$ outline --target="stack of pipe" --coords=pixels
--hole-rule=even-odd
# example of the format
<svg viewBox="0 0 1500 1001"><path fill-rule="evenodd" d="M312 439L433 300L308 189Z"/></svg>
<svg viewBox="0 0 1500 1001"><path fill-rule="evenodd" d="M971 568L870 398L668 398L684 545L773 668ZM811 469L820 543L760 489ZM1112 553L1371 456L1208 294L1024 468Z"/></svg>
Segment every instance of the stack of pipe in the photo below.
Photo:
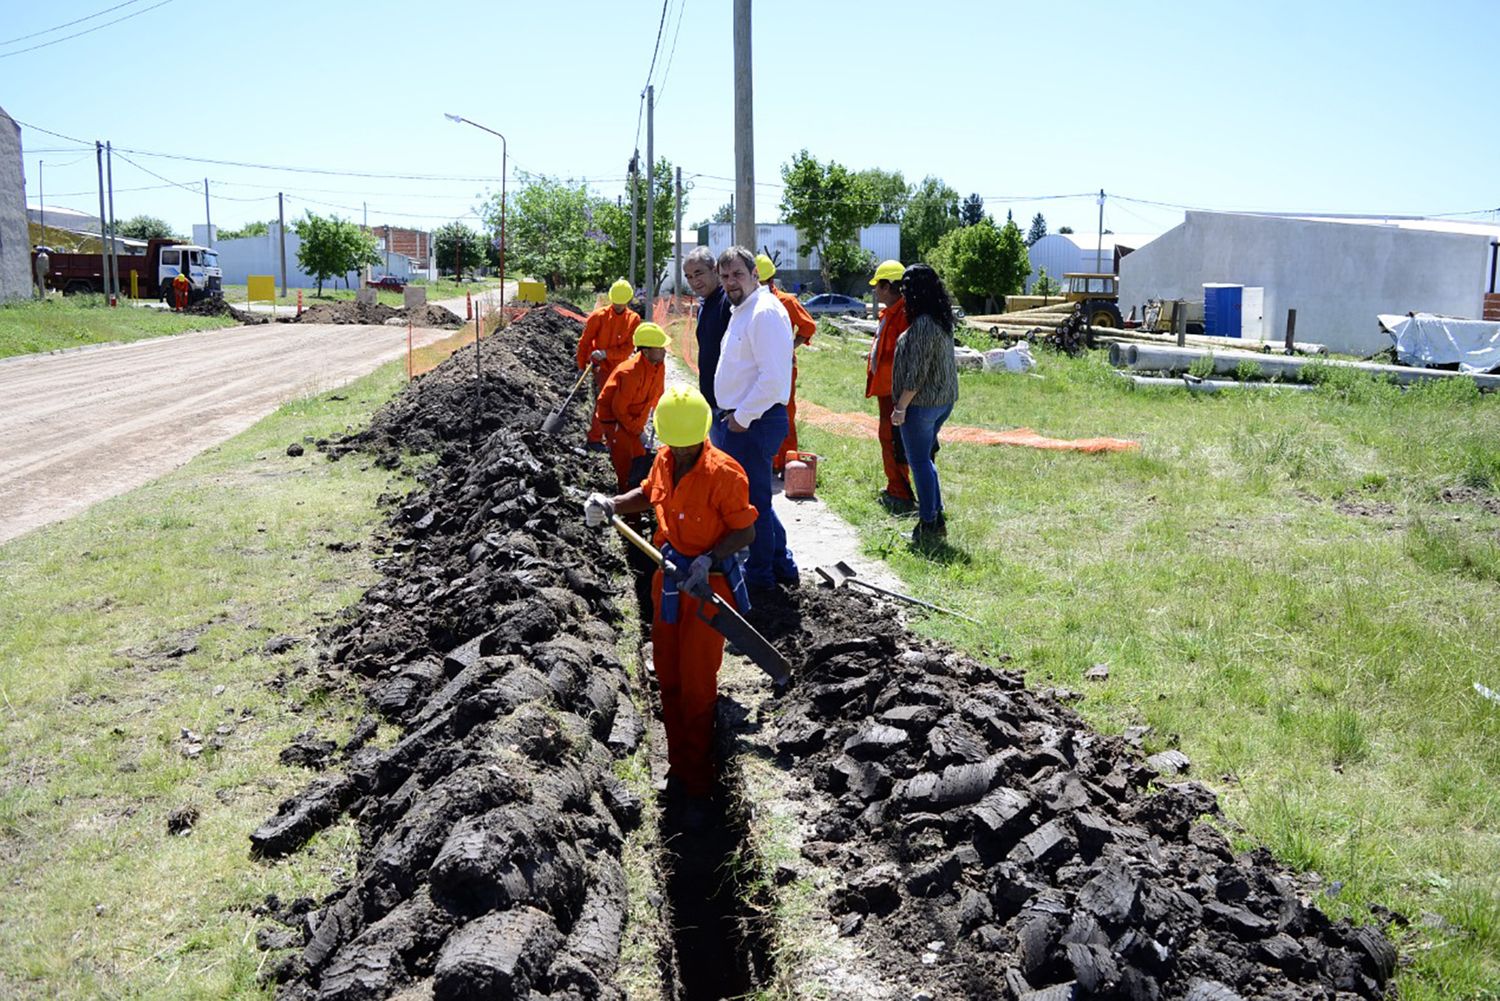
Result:
<svg viewBox="0 0 1500 1001"><path fill-rule="evenodd" d="M1214 374L1235 374L1244 362L1256 365L1261 378L1298 382L1304 369L1311 364L1350 369L1388 378L1399 385L1455 378L1472 378L1482 391L1500 390L1500 375L1471 375L1453 371L1353 361L1328 360L1266 355L1242 351L1216 351L1151 344L1115 343L1109 347L1110 361L1115 367L1127 367L1138 372L1185 373L1200 359L1211 358Z"/></svg>

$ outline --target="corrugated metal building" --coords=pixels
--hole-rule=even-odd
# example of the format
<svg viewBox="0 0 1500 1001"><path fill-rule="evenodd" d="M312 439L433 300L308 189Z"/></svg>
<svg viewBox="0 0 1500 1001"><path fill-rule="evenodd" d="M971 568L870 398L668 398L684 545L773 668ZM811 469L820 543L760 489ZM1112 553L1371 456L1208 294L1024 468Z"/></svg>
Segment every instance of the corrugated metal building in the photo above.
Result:
<svg viewBox="0 0 1500 1001"><path fill-rule="evenodd" d="M1227 283L1264 288L1263 309L1266 336L1274 340L1284 336L1287 309L1297 309L1297 339L1326 344L1331 350L1366 356L1391 344L1377 326L1377 315L1424 311L1465 318L1481 319L1500 247L1500 225L1413 218L1263 215L1188 211L1184 222L1123 259L1120 268L1120 308L1127 312L1153 298L1202 300L1205 283Z"/></svg>
<svg viewBox="0 0 1500 1001"><path fill-rule="evenodd" d="M1155 236L1144 234L1104 234L1101 249L1098 233L1090 234L1050 234L1039 240L1028 249L1032 271L1026 282L1026 291L1030 293L1043 267L1050 278L1060 281L1062 275L1069 273L1116 273L1119 259L1150 242Z"/></svg>
<svg viewBox="0 0 1500 1001"><path fill-rule="evenodd" d="M0 108L0 301L31 295L34 286L31 274L30 239L27 221L20 126Z"/></svg>
<svg viewBox="0 0 1500 1001"><path fill-rule="evenodd" d="M789 289L821 291L820 261L816 252L803 259L798 253L799 237L796 228L787 224L759 224L756 228L756 246L752 249L758 253L765 252L778 263L778 282ZM861 228L859 235L860 246L874 255L876 261L900 258L900 225L883 223ZM717 256L733 244L733 223L712 223L707 228L707 245Z"/></svg>

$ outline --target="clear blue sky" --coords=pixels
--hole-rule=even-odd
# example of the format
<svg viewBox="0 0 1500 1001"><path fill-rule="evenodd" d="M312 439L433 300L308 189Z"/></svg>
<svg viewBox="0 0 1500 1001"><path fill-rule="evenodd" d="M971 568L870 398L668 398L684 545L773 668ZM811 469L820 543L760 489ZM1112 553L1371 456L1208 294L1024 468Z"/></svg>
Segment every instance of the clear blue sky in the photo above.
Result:
<svg viewBox="0 0 1500 1001"><path fill-rule="evenodd" d="M935 173L962 194L981 193L991 213L1094 231L1094 197L1006 203L1001 197L1097 192L1211 209L1442 214L1500 206L1500 138L1487 116L1496 92L1494 41L1500 34L1500 4L1491 0L1222 2L827 2L756 0L754 41L756 165L760 222L778 219L779 167L801 147L851 166L901 170L910 182ZM146 151L340 171L499 177L499 140L441 117L452 110L508 134L512 168L581 179L608 195L621 191L662 8L661 2L259 3L136 0L96 19L0 47L0 102L14 118L66 135ZM671 0L657 65L656 151L695 176L684 222L707 215L728 198L733 170L730 0ZM470 214L485 181L417 181L297 174L127 154L141 167L190 186L211 178L214 222L228 226L275 215L275 191L287 191L289 218L308 208L355 218L368 201L370 222L431 226ZM37 159L44 160L47 203L95 210L93 156L51 136L24 130L29 201L37 201ZM202 196L164 183L117 157L115 215L158 214L183 231L203 218ZM0 34L11 40L112 6L121 0L10 4ZM1157 232L1180 221L1181 211L1110 198L1105 225L1118 232ZM142 11L128 20L35 51L12 53Z"/></svg>

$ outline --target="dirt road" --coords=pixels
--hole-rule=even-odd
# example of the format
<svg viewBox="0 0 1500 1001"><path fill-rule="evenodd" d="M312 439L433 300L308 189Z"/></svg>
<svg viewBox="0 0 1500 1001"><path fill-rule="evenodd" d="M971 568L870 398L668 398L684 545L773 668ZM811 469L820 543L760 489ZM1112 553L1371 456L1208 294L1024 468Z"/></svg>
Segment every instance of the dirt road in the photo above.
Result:
<svg viewBox="0 0 1500 1001"><path fill-rule="evenodd" d="M183 464L199 452L242 431L286 401L340 386L406 350L405 327L275 324L214 330L51 355L21 356L0 364L0 543L83 510L102 499L127 491ZM451 331L417 330L413 342L420 346L450 335Z"/></svg>

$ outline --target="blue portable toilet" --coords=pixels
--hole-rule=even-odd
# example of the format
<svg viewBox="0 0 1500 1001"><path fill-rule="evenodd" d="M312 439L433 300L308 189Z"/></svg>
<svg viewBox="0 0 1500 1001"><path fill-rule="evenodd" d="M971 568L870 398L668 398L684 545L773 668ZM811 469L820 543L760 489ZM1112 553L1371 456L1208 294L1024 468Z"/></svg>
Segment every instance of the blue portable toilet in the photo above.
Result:
<svg viewBox="0 0 1500 1001"><path fill-rule="evenodd" d="M1203 286L1204 300L1205 334L1213 336L1240 338L1242 334L1242 306L1244 285L1206 282Z"/></svg>

